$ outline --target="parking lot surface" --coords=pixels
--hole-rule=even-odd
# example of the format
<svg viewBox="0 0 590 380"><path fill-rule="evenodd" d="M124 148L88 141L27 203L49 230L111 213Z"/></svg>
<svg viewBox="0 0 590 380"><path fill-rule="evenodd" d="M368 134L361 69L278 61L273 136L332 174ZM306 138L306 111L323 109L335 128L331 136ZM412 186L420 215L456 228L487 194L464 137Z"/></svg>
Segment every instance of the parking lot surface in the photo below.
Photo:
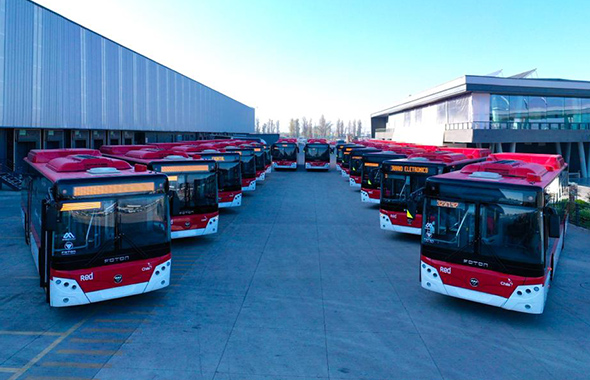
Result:
<svg viewBox="0 0 590 380"><path fill-rule="evenodd" d="M170 288L151 293L87 306L57 309L47 306L20 223L19 195L0 191L0 379L205 379L228 380L299 379L589 379L590 367L590 232L571 226L543 316L520 314L424 291L418 283L419 239L379 230L377 206L362 204L359 196L337 172L306 172L300 167L297 172L272 172L254 193L246 194L241 208L221 210L219 234L173 242L173 274Z"/></svg>

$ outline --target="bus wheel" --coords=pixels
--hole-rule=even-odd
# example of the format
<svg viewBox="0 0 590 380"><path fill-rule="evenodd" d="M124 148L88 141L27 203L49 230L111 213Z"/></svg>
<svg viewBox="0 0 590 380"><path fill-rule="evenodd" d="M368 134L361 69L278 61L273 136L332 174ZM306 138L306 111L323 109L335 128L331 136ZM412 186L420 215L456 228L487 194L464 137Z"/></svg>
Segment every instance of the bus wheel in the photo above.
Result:
<svg viewBox="0 0 590 380"><path fill-rule="evenodd" d="M46 300L47 303L50 303L50 288L51 287L47 286L43 289L45 290Z"/></svg>

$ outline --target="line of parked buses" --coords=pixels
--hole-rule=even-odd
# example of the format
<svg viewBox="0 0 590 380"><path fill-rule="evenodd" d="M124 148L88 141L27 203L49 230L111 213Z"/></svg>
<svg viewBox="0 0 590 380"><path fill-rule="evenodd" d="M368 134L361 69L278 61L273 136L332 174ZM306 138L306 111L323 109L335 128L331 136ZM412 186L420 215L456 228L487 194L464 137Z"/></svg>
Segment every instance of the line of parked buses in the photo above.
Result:
<svg viewBox="0 0 590 380"><path fill-rule="evenodd" d="M30 247L49 304L56 307L79 305L148 292L169 286L171 259L170 239L215 234L218 228L219 208L241 206L242 192L253 191L272 169L297 169L298 140L281 138L271 146L257 140L227 139L172 143L102 146L100 151L87 149L32 150L26 159L30 172L22 199L25 238ZM304 147L304 167L308 170L330 170L330 153L336 153L336 167L354 188L360 188L361 202L380 204L379 222L382 229L421 236L420 281L423 288L439 293L525 313L542 313L558 259L564 244L568 215L568 167L560 155L505 153L491 154L488 149L440 147L375 140L331 144L321 138L307 141Z"/></svg>
<svg viewBox="0 0 590 380"><path fill-rule="evenodd" d="M381 229L400 233L421 235L420 262L420 280L422 288L443 294L520 312L538 314L543 312L548 292L562 248L567 227L569 194L567 166L561 155L511 153L492 153L487 149L440 147L374 140L335 144L337 168L348 181L351 187L360 189L361 201L380 205L379 222Z"/></svg>
<svg viewBox="0 0 590 380"><path fill-rule="evenodd" d="M98 149L66 149L32 150L25 159L29 170L21 201L25 240L29 245L49 304L56 307L80 305L152 291L169 286L171 263L171 239L191 237L213 234L218 230L219 208L238 207L242 204L242 192L255 191L257 182L263 181L272 168L271 147L259 140L229 139L141 145L105 145Z"/></svg>

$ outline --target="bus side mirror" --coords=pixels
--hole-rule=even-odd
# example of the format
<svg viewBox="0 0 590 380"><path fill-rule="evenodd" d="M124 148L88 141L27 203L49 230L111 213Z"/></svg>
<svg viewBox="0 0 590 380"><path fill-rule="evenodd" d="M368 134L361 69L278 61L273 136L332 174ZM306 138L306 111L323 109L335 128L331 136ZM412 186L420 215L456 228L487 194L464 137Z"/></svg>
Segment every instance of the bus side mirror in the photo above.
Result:
<svg viewBox="0 0 590 380"><path fill-rule="evenodd" d="M47 231L55 231L57 228L57 222L58 214L57 209L50 204L46 204L45 207L45 216L44 224Z"/></svg>
<svg viewBox="0 0 590 380"><path fill-rule="evenodd" d="M549 214L549 228L548 234L550 238L559 238L560 236L560 219L558 214L552 213L553 214Z"/></svg>

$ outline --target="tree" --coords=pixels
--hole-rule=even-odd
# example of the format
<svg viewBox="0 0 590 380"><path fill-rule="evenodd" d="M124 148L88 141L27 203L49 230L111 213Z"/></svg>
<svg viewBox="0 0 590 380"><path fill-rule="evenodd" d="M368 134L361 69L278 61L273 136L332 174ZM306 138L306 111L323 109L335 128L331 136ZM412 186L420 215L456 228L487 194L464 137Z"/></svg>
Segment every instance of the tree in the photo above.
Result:
<svg viewBox="0 0 590 380"><path fill-rule="evenodd" d="M317 133L317 137L324 138L328 138L331 133L331 131L332 123L327 121L326 120L323 114L320 118L319 123L316 129Z"/></svg>
<svg viewBox="0 0 590 380"><path fill-rule="evenodd" d="M302 136L308 139L313 138L313 132L312 121L311 119L307 120L308 119L304 117L302 120Z"/></svg>
<svg viewBox="0 0 590 380"><path fill-rule="evenodd" d="M338 119L336 125L336 131L335 136L337 139L341 139L345 137L345 128L344 123L342 120Z"/></svg>
<svg viewBox="0 0 590 380"><path fill-rule="evenodd" d="M360 138L362 134L362 125L361 120L358 120L357 123L357 129L356 134L357 138Z"/></svg>
<svg viewBox="0 0 590 380"><path fill-rule="evenodd" d="M289 135L294 138L299 137L300 133L299 119L291 119L289 123Z"/></svg>
<svg viewBox="0 0 590 380"><path fill-rule="evenodd" d="M261 133L260 124L260 122L258 118L256 118L255 123L255 133L257 133L257 134Z"/></svg>
<svg viewBox="0 0 590 380"><path fill-rule="evenodd" d="M262 126L261 132L262 134L266 134L267 133L267 129L268 127L267 123L264 123Z"/></svg>
<svg viewBox="0 0 590 380"><path fill-rule="evenodd" d="M281 121L277 120L275 126L275 133L280 134L280 122Z"/></svg>

